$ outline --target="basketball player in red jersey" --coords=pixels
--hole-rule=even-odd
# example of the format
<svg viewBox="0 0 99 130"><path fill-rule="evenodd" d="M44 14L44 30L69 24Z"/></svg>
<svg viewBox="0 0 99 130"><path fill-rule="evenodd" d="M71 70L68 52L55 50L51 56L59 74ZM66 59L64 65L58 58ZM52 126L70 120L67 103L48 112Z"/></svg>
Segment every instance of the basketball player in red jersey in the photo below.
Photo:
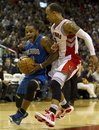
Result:
<svg viewBox="0 0 99 130"><path fill-rule="evenodd" d="M55 3L51 3L46 9L46 11L47 19L53 24L51 27L51 32L53 36L55 43L52 47L52 49L55 49L55 45L56 47L58 44L59 50L59 56L58 60L53 63L51 71L49 74L52 76L51 84L50 84L52 91L52 101L50 107L45 113L46 114L42 114L38 112L35 113L35 117L38 121L43 122L47 123L45 124L51 127L55 126L55 118L58 117L63 117L65 114L67 109L67 104L65 99L61 91L61 89L63 86L65 81L69 80L77 71L79 67L80 61L80 57L78 53L78 42L77 37L78 37L84 40L86 45L88 48L90 52L92 64L96 65L98 63L98 59L97 59L92 41L92 40L88 33L87 33L82 29L74 22L64 18L62 15L63 11L62 12L62 7ZM61 107L60 111L56 114L57 110L58 110L59 104L61 101Z"/></svg>

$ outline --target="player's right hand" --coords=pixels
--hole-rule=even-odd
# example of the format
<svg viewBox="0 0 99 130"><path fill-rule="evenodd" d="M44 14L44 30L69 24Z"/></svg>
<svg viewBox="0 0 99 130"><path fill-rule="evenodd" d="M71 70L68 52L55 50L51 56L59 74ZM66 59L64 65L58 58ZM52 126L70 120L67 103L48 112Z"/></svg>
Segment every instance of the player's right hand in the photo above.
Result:
<svg viewBox="0 0 99 130"><path fill-rule="evenodd" d="M40 64L35 63L33 66L34 66L31 73L34 73L41 69Z"/></svg>
<svg viewBox="0 0 99 130"><path fill-rule="evenodd" d="M51 46L51 50L54 52L55 52L60 49L59 48L59 47L57 43L55 43Z"/></svg>
<svg viewBox="0 0 99 130"><path fill-rule="evenodd" d="M90 55L90 61L92 65L93 66L98 67L99 65L99 61L96 55L92 55L91 57Z"/></svg>

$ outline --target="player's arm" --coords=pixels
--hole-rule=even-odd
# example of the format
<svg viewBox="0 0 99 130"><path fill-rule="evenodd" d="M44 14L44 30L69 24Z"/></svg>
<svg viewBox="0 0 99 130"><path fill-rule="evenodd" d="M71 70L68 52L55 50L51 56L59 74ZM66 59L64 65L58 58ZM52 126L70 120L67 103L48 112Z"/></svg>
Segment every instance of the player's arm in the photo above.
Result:
<svg viewBox="0 0 99 130"><path fill-rule="evenodd" d="M77 26L75 22L70 22L72 21L69 22L64 24L64 29L65 33L70 33L68 34L72 33L70 34L75 34L80 38L84 40L86 45L88 48L90 52L90 55L95 55L95 50L93 45L92 40L88 33L87 33L78 26Z"/></svg>
<svg viewBox="0 0 99 130"><path fill-rule="evenodd" d="M41 44L42 46L47 52L49 54L47 60L42 63L42 68L44 68L49 65L54 61L57 59L58 59L59 54L58 51L54 52L51 48L52 44L53 44L51 40L47 37L43 37L41 41Z"/></svg>
<svg viewBox="0 0 99 130"><path fill-rule="evenodd" d="M92 62L94 63L92 64L97 64L98 60L96 56L95 50L93 44L92 39L89 34L82 29L77 25L75 24L77 23L71 21L69 22L64 24L63 29L64 27L64 32L67 34L75 34L80 38L84 40L86 45L88 48L90 52Z"/></svg>
<svg viewBox="0 0 99 130"><path fill-rule="evenodd" d="M46 53L51 53L52 52L51 47L53 43L52 42L48 37L44 36L43 37L41 41L41 46L48 52Z"/></svg>
<svg viewBox="0 0 99 130"><path fill-rule="evenodd" d="M63 28L65 33L68 35L76 34L80 29L80 27L74 22L71 21L67 23L64 23Z"/></svg>
<svg viewBox="0 0 99 130"><path fill-rule="evenodd" d="M58 50L57 52L53 52L53 50L51 48L52 43L47 37L43 37L40 44L41 44L41 46L45 49L48 54L48 57L43 63L39 64L35 64L34 70L31 72L34 73L39 70L45 68L49 65L54 61L57 59L58 59Z"/></svg>

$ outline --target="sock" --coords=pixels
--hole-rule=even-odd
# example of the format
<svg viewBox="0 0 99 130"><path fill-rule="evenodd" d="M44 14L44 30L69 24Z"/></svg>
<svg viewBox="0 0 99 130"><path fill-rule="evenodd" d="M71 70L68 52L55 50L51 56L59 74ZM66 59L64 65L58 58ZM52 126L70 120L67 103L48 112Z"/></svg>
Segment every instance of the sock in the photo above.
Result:
<svg viewBox="0 0 99 130"><path fill-rule="evenodd" d="M64 99L61 103L61 105L65 105L67 102L65 98Z"/></svg>
<svg viewBox="0 0 99 130"><path fill-rule="evenodd" d="M62 108L66 108L65 109L69 107L69 105L66 100L65 97L64 99L61 103Z"/></svg>
<svg viewBox="0 0 99 130"><path fill-rule="evenodd" d="M67 103L65 105L60 105L63 106L61 107L65 109L71 106Z"/></svg>
<svg viewBox="0 0 99 130"><path fill-rule="evenodd" d="M51 104L51 105L49 110L55 114L56 114L57 109L58 111L58 106L54 104Z"/></svg>

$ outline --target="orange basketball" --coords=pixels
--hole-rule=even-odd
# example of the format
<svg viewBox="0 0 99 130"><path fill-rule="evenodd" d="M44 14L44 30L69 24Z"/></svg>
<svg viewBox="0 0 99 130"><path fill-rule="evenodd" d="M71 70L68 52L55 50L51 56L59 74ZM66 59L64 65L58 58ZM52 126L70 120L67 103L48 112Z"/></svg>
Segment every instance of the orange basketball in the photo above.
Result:
<svg viewBox="0 0 99 130"><path fill-rule="evenodd" d="M17 65L18 65L20 72L26 74L30 74L33 70L35 62L32 58L25 56L27 57L23 56L25 57L21 57L19 60Z"/></svg>

